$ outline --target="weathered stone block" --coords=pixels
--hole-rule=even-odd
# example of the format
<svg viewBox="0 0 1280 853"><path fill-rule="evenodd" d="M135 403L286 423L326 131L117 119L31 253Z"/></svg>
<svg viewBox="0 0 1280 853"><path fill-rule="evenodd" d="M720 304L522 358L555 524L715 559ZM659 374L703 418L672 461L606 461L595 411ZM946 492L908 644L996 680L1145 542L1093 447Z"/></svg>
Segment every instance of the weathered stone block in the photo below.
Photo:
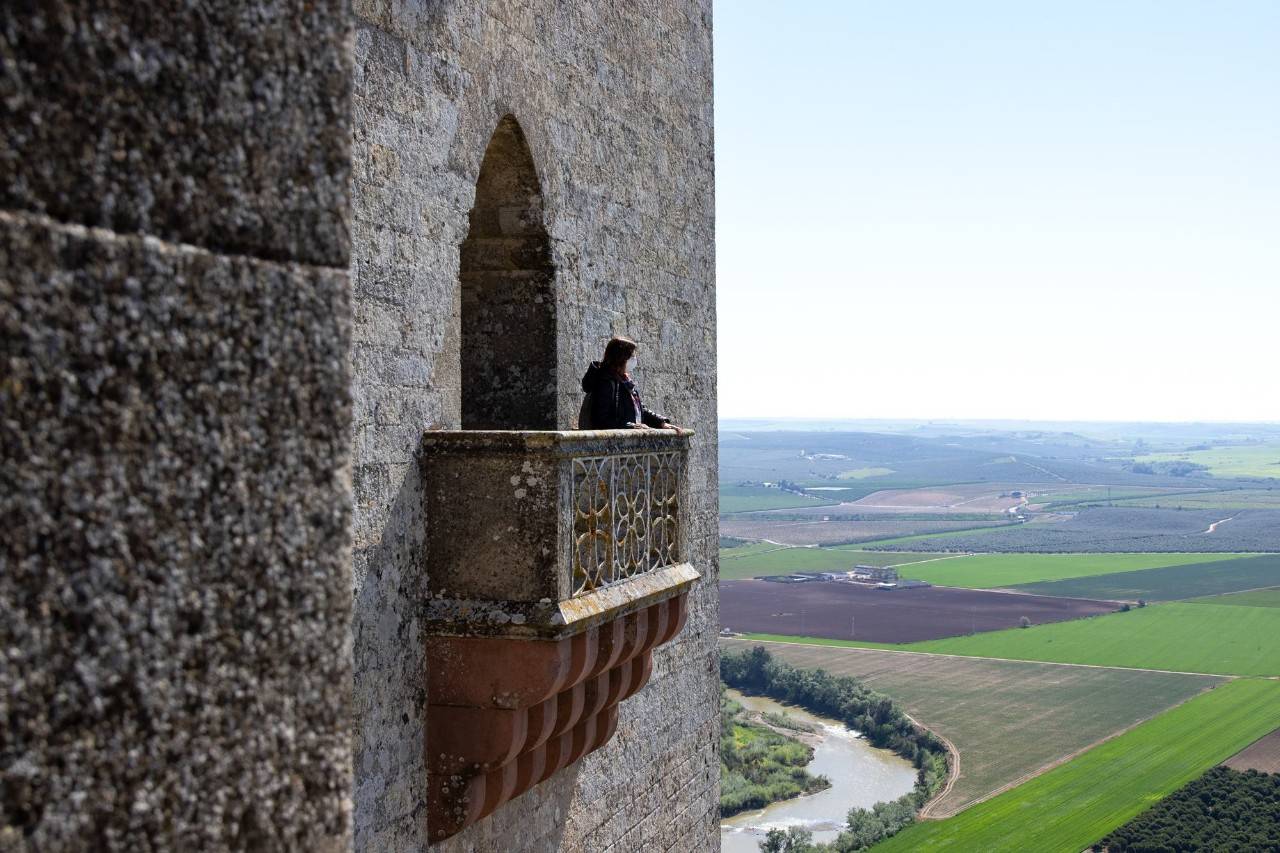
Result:
<svg viewBox="0 0 1280 853"><path fill-rule="evenodd" d="M350 506L349 293L346 273L216 255L159 241L52 223L44 217L0 212L0 512L5 528L0 541L0 849L74 850L335 849L345 842L350 810Z"/></svg>
<svg viewBox="0 0 1280 853"><path fill-rule="evenodd" d="M130 0L12 0L0 8L0 207L44 213L64 221L151 234L224 252L345 267L349 256L350 93L349 16L347 0L272 0L250 3L222 0L139 4Z"/></svg>

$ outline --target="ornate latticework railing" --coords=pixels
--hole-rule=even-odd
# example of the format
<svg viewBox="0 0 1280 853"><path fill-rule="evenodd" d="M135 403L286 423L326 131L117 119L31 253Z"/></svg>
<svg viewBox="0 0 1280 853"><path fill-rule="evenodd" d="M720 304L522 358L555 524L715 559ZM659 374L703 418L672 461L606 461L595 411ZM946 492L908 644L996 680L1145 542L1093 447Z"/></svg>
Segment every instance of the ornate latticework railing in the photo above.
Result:
<svg viewBox="0 0 1280 853"><path fill-rule="evenodd" d="M637 575L679 563L679 474L682 455L674 451L573 458L572 479L574 517L570 549L573 595L579 595Z"/></svg>

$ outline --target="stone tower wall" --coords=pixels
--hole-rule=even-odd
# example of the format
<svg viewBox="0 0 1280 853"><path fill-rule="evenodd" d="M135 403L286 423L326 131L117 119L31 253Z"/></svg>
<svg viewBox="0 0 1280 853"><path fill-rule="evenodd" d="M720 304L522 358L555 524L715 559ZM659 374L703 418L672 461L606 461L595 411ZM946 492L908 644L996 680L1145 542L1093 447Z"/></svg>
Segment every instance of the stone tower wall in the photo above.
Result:
<svg viewBox="0 0 1280 853"><path fill-rule="evenodd" d="M350 845L349 454L349 10L341 0L246 3L197 0L177 9L128 1L14 2L0 5L0 585L0 851L342 850Z"/></svg>
<svg viewBox="0 0 1280 853"><path fill-rule="evenodd" d="M702 576L684 633L657 653L652 682L623 705L618 733L609 744L440 846L444 850L614 851L718 849L717 539L711 5L709 0L609 3L444 2L420 4L357 0L353 110L354 472L356 499L354 526L355 840L357 851L420 851L427 836L423 744L425 695L420 610L431 568L421 560L424 524L415 452L423 429L459 429L462 417L459 246L466 238L482 157L503 116L516 117L542 181L543 213L555 271L558 426L571 427L581 396L578 379L611 334L625 333L641 343L636 376L650 406L697 430L690 460L689 557Z"/></svg>

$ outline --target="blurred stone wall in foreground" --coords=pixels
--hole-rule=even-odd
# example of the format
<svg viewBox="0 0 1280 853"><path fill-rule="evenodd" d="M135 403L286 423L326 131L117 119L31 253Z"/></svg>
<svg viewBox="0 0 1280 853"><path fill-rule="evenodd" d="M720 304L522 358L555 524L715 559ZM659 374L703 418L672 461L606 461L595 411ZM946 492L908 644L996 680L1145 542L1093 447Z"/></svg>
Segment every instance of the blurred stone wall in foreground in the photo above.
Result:
<svg viewBox="0 0 1280 853"><path fill-rule="evenodd" d="M0 851L329 850L350 847L350 443L349 336L350 13L343 0L155 3L11 2L0 8L0 689Z"/></svg>

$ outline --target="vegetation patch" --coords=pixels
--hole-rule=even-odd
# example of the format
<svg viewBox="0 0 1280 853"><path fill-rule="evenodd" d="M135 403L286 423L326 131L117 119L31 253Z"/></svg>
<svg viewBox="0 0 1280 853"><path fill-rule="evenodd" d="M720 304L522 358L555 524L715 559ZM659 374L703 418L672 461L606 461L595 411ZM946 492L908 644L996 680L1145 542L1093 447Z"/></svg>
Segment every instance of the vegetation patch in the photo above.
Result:
<svg viewBox="0 0 1280 853"><path fill-rule="evenodd" d="M1280 443L1269 443L1234 446L1212 447L1181 452L1169 452L1149 454L1135 457L1132 470L1137 473L1160 473L1159 469L1182 465L1205 471L1214 477L1235 478L1280 478Z"/></svg>
<svg viewBox="0 0 1280 853"><path fill-rule="evenodd" d="M940 585L981 589L1004 588L1028 584L1164 567L1211 563L1234 558L1240 555L1190 554L1141 554L973 554L916 566L911 569L909 576Z"/></svg>
<svg viewBox="0 0 1280 853"><path fill-rule="evenodd" d="M945 817L1048 768L1102 740L1224 681L1219 677L1052 664L960 658L876 650L773 644L768 647L774 658L805 669L821 668L835 675L854 677L870 688L891 695L914 718L951 743L960 754L959 775L947 793L929 805L928 817ZM738 650L748 647L747 641L723 640L722 648Z"/></svg>
<svg viewBox="0 0 1280 853"><path fill-rule="evenodd" d="M1134 853L1163 850L1274 850L1280 840L1280 775L1259 773L1255 771L1241 772L1224 767L1217 767L1170 795L1093 846L1092 850L1116 853Z"/></svg>
<svg viewBox="0 0 1280 853"><path fill-rule="evenodd" d="M1250 679L1227 682L1080 755L1067 763L947 820L915 824L883 844L877 851L979 850L991 853L1028 850L1028 839L1037 839L1037 851L1071 853L1088 847L1169 793L1176 790L1251 741L1280 724L1280 682Z"/></svg>
<svg viewBox="0 0 1280 853"><path fill-rule="evenodd" d="M725 818L745 810L762 808L771 803L822 790L831 785L826 778L809 774L805 767L813 759L813 748L796 739L779 733L771 727L748 722L741 704L726 695L722 689L720 701L721 721L721 784L720 815Z"/></svg>
<svg viewBox="0 0 1280 853"><path fill-rule="evenodd" d="M721 680L728 685L806 708L809 712L833 718L858 731L874 746L889 749L914 763L918 773L914 790L894 802L877 804L873 809L850 809L847 828L829 845L809 845L806 832L792 835L805 851L851 851L864 849L911 824L918 809L942 786L947 774L946 747L935 736L915 725L887 696L868 689L853 678L834 676L822 670L803 670L773 659L763 646L721 655ZM762 849L791 841L772 832ZM800 852L800 846L785 848Z"/></svg>
<svg viewBox="0 0 1280 853"><path fill-rule="evenodd" d="M1280 584L1280 553L1218 561L1203 561L1167 567L1075 578L1050 582L1023 584L1016 588L1031 594L1122 600L1168 601L1252 589Z"/></svg>

